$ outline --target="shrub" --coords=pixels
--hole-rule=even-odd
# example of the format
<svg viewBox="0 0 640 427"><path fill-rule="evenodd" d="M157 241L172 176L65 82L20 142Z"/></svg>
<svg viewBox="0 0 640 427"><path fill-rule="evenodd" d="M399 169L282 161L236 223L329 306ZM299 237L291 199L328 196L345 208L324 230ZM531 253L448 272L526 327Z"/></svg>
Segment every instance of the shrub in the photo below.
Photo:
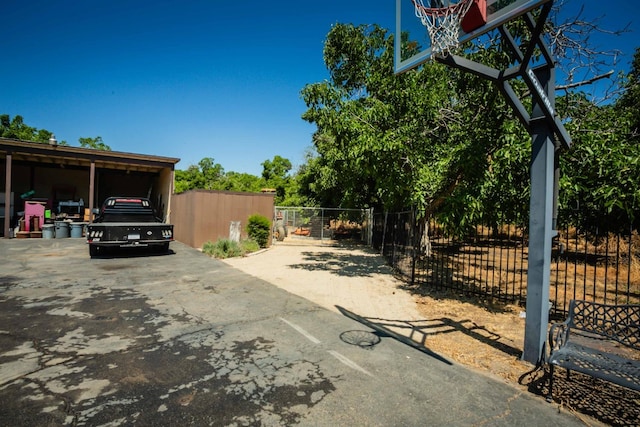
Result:
<svg viewBox="0 0 640 427"><path fill-rule="evenodd" d="M257 242L251 239L241 241L241 245L244 251L243 254L259 251L260 247Z"/></svg>
<svg viewBox="0 0 640 427"><path fill-rule="evenodd" d="M263 216L258 214L254 214L249 217L246 229L249 237L252 239L262 248L266 247L268 242L271 226L269 219Z"/></svg>
<svg viewBox="0 0 640 427"><path fill-rule="evenodd" d="M239 243L228 239L220 239L215 242L208 241L202 246L202 252L208 255L220 259L242 256L246 255L248 253L254 252L260 249L259 245L254 241L250 239L249 240L245 240Z"/></svg>
<svg viewBox="0 0 640 427"><path fill-rule="evenodd" d="M225 239L220 239L213 243L209 241L203 245L203 252L207 254L216 258L225 258L241 256L242 254L242 250L240 246L237 242L231 240Z"/></svg>

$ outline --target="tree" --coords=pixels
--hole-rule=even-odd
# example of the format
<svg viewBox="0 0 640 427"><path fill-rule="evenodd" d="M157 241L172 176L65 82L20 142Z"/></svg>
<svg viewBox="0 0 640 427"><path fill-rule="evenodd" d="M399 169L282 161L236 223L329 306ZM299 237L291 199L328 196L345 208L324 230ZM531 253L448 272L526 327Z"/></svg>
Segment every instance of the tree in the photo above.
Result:
<svg viewBox="0 0 640 427"><path fill-rule="evenodd" d="M293 166L289 160L278 155L275 155L272 161L266 160L261 164L263 167L262 177L267 181L275 179L284 179L291 170Z"/></svg>
<svg viewBox="0 0 640 427"><path fill-rule="evenodd" d="M318 126L312 140L318 157L311 157L301 177L301 187L307 195L321 201L333 201L333 206L352 207L375 207L390 210L399 210L413 207L424 215L437 214L449 226L462 229L476 223L479 216L486 211L486 200L501 188L513 188L518 201L508 200L503 193L500 200L503 205L519 203L523 186L520 175L500 172L505 170L497 163L520 161L523 157L499 152L507 143L519 149L527 149L523 143L524 130L515 122L509 109L495 87L484 80L435 63L395 77L392 64L393 40L384 29L374 26L357 26L336 24L329 33L325 44L324 58L331 77L329 81L307 85L301 93L308 107L302 118ZM479 49L475 54L493 63L506 60L495 51ZM506 181L491 187L490 180L498 177Z"/></svg>
<svg viewBox="0 0 640 427"><path fill-rule="evenodd" d="M258 192L265 188L276 188L275 204L289 206L302 206L298 203L305 203L306 199L300 196L298 190L299 186L297 176L289 174L292 168L291 161L276 154L272 160L267 160L262 163L263 169L262 176L258 177L247 173L225 172L222 166L209 157L203 158L197 165L191 165L185 170L175 170L175 191L179 193L193 189L201 189L243 192Z"/></svg>
<svg viewBox="0 0 640 427"><path fill-rule="evenodd" d="M39 129L26 125L22 116L16 115L13 119L7 114L2 114L0 117L0 137L43 143L49 143L50 138L53 136L53 133L45 129ZM59 140L58 145L66 146L68 142Z"/></svg>
<svg viewBox="0 0 640 427"><path fill-rule="evenodd" d="M111 147L105 144L100 136L94 138L86 137L80 137L79 140L80 147L106 151L111 151Z"/></svg>
<svg viewBox="0 0 640 427"><path fill-rule="evenodd" d="M0 136L7 138L17 139L26 141L47 142L51 136L51 133L47 131L39 131L35 128L25 124L22 116L16 115L12 120L8 114L0 115Z"/></svg>
<svg viewBox="0 0 640 427"><path fill-rule="evenodd" d="M602 104L601 100L583 92L568 93L560 101L559 107L566 110L572 119L565 124L573 139L572 147L560 157L562 174L560 185L560 217L564 223L591 230L628 231L629 225L640 217L640 151L638 142L640 91L638 87L638 75L640 67L640 52L636 50L630 73L623 80L619 88L607 92L621 94L614 102Z"/></svg>
<svg viewBox="0 0 640 427"><path fill-rule="evenodd" d="M617 112L622 115L628 117L630 128L627 137L637 143L640 142L640 48L636 48L631 65L631 69L624 84L624 92L616 104Z"/></svg>
<svg viewBox="0 0 640 427"><path fill-rule="evenodd" d="M225 173L220 185L220 190L240 192L259 192L263 187L263 179L254 175L230 171L230 172Z"/></svg>
<svg viewBox="0 0 640 427"><path fill-rule="evenodd" d="M605 90L588 94L584 93L586 98L598 105L609 103L616 100L620 93L621 88L618 76L614 75L611 70L617 66L624 53L615 47L615 43L607 44L607 50L597 49L592 42L596 36L604 36L615 37L630 32L630 23L621 22L622 27L612 29L601 26L600 17L589 21L584 18L585 5L573 16L568 16L561 21L561 16L560 12L570 0L561 0L555 2L546 30L549 36L553 53L558 60L556 65L558 72L556 78L563 83L556 88L559 90L566 89L583 88L603 78L613 77L610 84Z"/></svg>
<svg viewBox="0 0 640 427"><path fill-rule="evenodd" d="M185 170L176 170L174 175L175 187L175 192L180 193L194 189L204 188L204 179L200 170L197 165L191 165Z"/></svg>
<svg viewBox="0 0 640 427"><path fill-rule="evenodd" d="M331 78L327 81L307 85L301 92L308 109L302 118L318 126L312 140L314 148L299 176L300 188L305 195L325 205L349 207L375 207L390 210L413 208L424 216L435 215L449 230L463 233L483 219L495 224L505 220L525 226L528 222L530 137L494 86L484 79L433 62L395 77L392 68L393 39L380 27L337 24L330 31L325 42L324 59ZM603 99L573 91L611 73L596 74L580 82L575 77L585 70L594 74L610 63L606 53L589 48L589 35L601 30L596 24L577 19L561 23L551 20L546 27L565 77L564 96L558 99L556 110L571 133L583 133L574 138L574 147L563 161L565 172L561 187L579 189L562 197L564 207L578 199L594 201L587 216L592 219L603 209L594 207L598 203L612 215L619 210L627 212L637 208L625 201L636 200L633 189L638 187L636 175L622 165L638 163L624 154L637 152L619 140L626 127L623 115L614 116L609 108L599 106ZM513 65L496 31L476 42L461 47L468 58L501 71ZM508 24L517 44L528 38L530 30L523 20ZM530 108L529 90L521 80L513 80L511 85L524 104ZM586 137L588 129L615 130L615 136L593 132L591 138ZM614 81L605 99L619 92ZM594 168L608 172L595 175L586 171Z"/></svg>
<svg viewBox="0 0 640 427"><path fill-rule="evenodd" d="M288 175L292 167L291 162L287 159L277 155L271 160L265 160L262 164L263 168L262 177L267 187L272 188L276 190L276 204L279 205L285 199L286 193L291 182L291 177Z"/></svg>
<svg viewBox="0 0 640 427"><path fill-rule="evenodd" d="M202 179L204 180L204 189L218 189L220 181L224 175L224 169L219 163L215 163L214 159L210 157L205 157L198 162L199 169L202 175Z"/></svg>

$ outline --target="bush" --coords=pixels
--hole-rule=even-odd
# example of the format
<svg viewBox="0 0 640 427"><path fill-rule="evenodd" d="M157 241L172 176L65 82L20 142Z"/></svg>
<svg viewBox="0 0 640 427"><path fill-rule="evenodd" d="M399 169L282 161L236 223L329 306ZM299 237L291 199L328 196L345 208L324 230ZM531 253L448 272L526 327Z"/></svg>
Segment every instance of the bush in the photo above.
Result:
<svg viewBox="0 0 640 427"><path fill-rule="evenodd" d="M249 238L252 239L262 248L266 247L268 242L269 237L271 228L271 224L268 218L258 214L254 214L249 217L246 229L248 234Z"/></svg>
<svg viewBox="0 0 640 427"><path fill-rule="evenodd" d="M216 258L221 259L243 256L249 253L254 252L260 249L259 245L254 240L245 240L239 243L228 239L220 239L215 242L207 241L202 248L203 253Z"/></svg>
<svg viewBox="0 0 640 427"><path fill-rule="evenodd" d="M236 242L231 240L225 239L220 239L213 243L210 241L206 242L203 246L203 252L213 257L218 258L225 258L241 256L242 252L240 245Z"/></svg>
<svg viewBox="0 0 640 427"><path fill-rule="evenodd" d="M244 255L248 253L259 251L260 247L257 242L251 239L249 239L242 242L241 241L241 245L243 249L243 255Z"/></svg>

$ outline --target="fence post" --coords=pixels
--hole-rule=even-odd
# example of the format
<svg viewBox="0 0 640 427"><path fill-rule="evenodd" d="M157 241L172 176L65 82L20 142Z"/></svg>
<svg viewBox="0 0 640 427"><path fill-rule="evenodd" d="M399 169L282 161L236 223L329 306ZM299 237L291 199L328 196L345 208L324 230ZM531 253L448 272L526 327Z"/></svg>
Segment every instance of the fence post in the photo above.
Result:
<svg viewBox="0 0 640 427"><path fill-rule="evenodd" d="M230 223L229 236L229 240L236 242L240 242L240 238L241 230L240 226L241 222L239 221L231 221Z"/></svg>
<svg viewBox="0 0 640 427"><path fill-rule="evenodd" d="M373 208L369 208L367 209L363 209L364 219L364 223L367 224L366 229L363 230L363 240L366 242L367 246L372 247L373 243Z"/></svg>
<svg viewBox="0 0 640 427"><path fill-rule="evenodd" d="M384 255L384 249L386 236L387 220L388 215L388 211L385 211L384 214L384 218L383 229L381 246L380 251L381 255L385 256Z"/></svg>
<svg viewBox="0 0 640 427"><path fill-rule="evenodd" d="M413 208L411 211L411 221L410 236L410 240L412 245L411 250L411 259L412 257L411 265L412 263L411 270L411 285L413 286L415 283L415 274L418 252L416 249L417 245L416 238L416 216L415 211Z"/></svg>

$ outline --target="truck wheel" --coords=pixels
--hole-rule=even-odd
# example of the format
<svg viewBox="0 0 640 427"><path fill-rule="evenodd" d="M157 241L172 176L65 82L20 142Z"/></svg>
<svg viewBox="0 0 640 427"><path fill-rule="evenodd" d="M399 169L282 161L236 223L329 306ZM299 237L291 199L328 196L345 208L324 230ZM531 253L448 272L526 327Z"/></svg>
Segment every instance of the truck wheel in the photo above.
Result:
<svg viewBox="0 0 640 427"><path fill-rule="evenodd" d="M99 250L98 246L93 245L89 245L89 251L90 257L94 257L98 255Z"/></svg>
<svg viewBox="0 0 640 427"><path fill-rule="evenodd" d="M167 243L163 243L160 247L160 252L165 253L169 252L169 242L165 242Z"/></svg>

